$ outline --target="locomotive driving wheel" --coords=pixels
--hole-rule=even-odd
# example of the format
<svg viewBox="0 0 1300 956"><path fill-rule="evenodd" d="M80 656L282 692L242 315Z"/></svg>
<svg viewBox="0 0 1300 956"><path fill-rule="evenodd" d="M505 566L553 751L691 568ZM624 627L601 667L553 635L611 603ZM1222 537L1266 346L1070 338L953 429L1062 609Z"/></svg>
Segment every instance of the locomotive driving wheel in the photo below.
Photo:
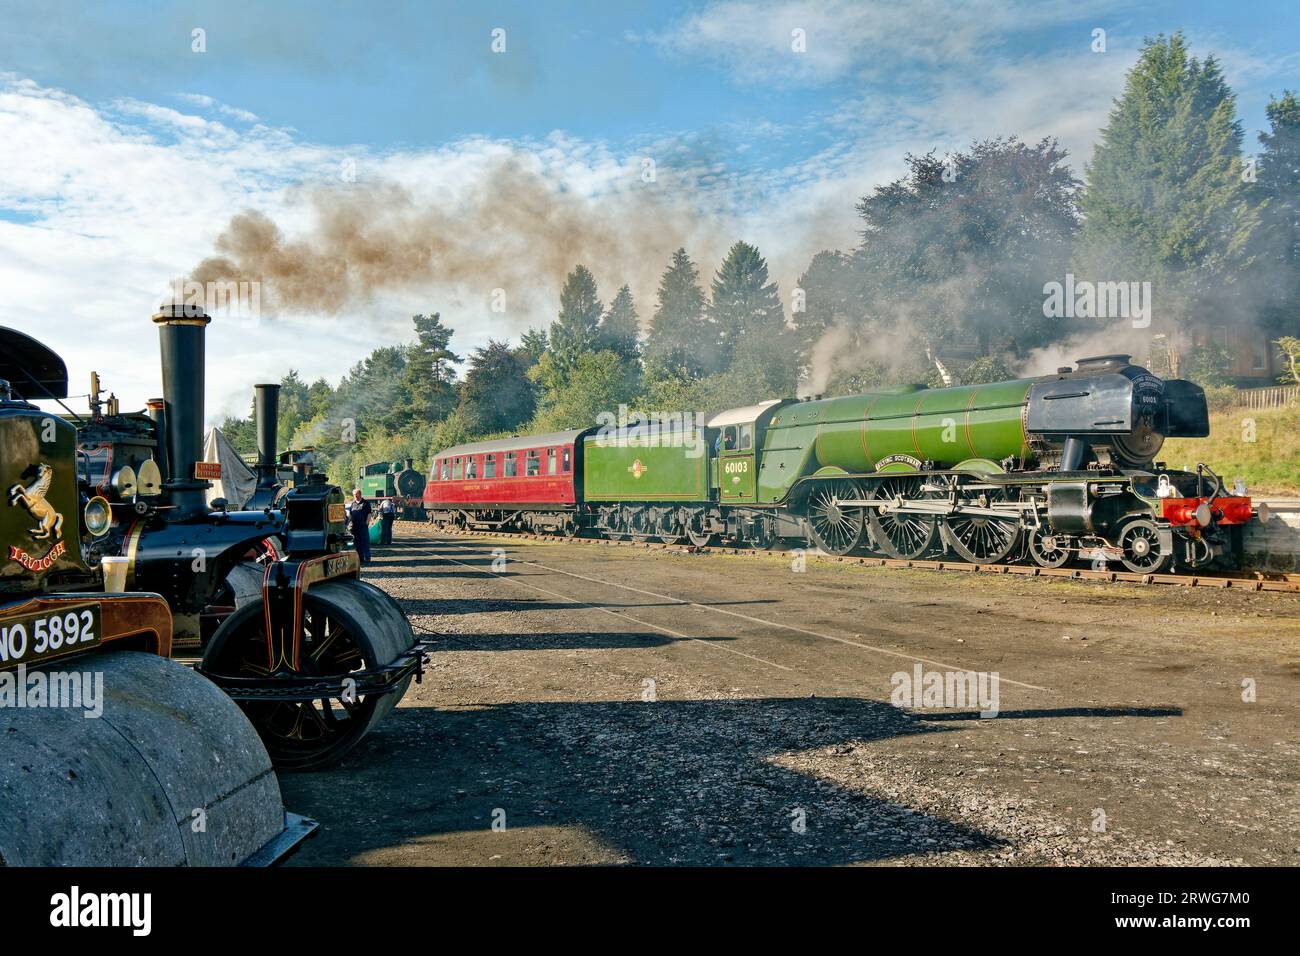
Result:
<svg viewBox="0 0 1300 956"><path fill-rule="evenodd" d="M937 532L937 522L933 515L886 513L874 508L868 510L868 521L872 538L885 553L896 559L909 560L921 557L933 546ZM873 488L869 498L901 503L924 498L923 479L919 477L901 476L883 480Z"/></svg>
<svg viewBox="0 0 1300 956"><path fill-rule="evenodd" d="M1119 544L1122 551L1121 562L1128 570L1142 574L1161 573L1168 565L1173 555L1163 549L1160 541L1159 530L1155 523L1147 519L1136 519L1124 525L1119 537Z"/></svg>
<svg viewBox="0 0 1300 956"><path fill-rule="evenodd" d="M943 519L940 530L943 540L961 558L975 564L996 563L1006 559L1015 549L1019 541L1020 529L1017 517L1008 519L981 515L952 515ZM993 507L1009 500L1003 488L985 489L973 503L980 507Z"/></svg>
<svg viewBox="0 0 1300 956"><path fill-rule="evenodd" d="M809 494L806 504L806 513L809 532L814 544L828 554L838 556L847 554L862 542L864 530L863 508L855 506L844 506L841 502L862 500L863 495L857 483L849 479L837 479L818 483Z"/></svg>

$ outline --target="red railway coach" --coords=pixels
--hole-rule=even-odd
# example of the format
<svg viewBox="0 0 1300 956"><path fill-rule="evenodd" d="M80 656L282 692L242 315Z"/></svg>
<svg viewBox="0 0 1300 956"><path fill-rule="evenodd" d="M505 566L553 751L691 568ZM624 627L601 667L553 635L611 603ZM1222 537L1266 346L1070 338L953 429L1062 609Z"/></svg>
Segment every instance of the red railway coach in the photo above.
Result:
<svg viewBox="0 0 1300 956"><path fill-rule="evenodd" d="M435 454L422 502L431 521L467 526L490 527L516 525L532 529L546 528L572 534L577 530L572 517L581 498L582 438L592 429L578 429L556 433L491 440L451 447Z"/></svg>

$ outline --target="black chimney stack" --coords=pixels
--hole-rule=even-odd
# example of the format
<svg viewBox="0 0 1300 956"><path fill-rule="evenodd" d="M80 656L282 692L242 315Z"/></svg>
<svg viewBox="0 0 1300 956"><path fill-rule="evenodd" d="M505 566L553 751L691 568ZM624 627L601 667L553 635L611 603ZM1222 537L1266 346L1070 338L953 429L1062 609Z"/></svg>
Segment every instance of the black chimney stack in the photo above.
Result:
<svg viewBox="0 0 1300 956"><path fill-rule="evenodd" d="M202 460L205 368L205 329L212 319L201 311L194 315L183 303L164 304L152 318L159 328L164 403L165 439L169 472L164 488L173 507L166 516L172 519L183 519L208 511L205 492L210 482L196 478L196 464Z"/></svg>
<svg viewBox="0 0 1300 956"><path fill-rule="evenodd" d="M281 386L277 384L258 384L254 386L255 392L255 415L256 429L258 488L268 488L277 484L277 458L276 451L278 420L278 396Z"/></svg>

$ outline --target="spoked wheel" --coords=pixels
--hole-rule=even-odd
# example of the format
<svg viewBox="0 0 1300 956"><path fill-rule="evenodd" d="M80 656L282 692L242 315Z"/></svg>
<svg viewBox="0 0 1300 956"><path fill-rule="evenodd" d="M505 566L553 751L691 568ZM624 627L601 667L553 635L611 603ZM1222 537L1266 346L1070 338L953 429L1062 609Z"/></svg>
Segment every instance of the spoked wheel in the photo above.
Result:
<svg viewBox="0 0 1300 956"><path fill-rule="evenodd" d="M1040 566L1049 569L1062 567L1072 558L1072 552L1063 546L1063 536L1051 534L1045 527L1028 531L1028 550L1033 561Z"/></svg>
<svg viewBox="0 0 1300 956"><path fill-rule="evenodd" d="M1135 519L1124 526L1119 537L1119 544L1122 550L1121 562L1127 569L1136 573L1149 574L1158 573L1166 568L1173 555L1162 551L1158 529L1154 522L1147 519Z"/></svg>
<svg viewBox="0 0 1300 956"><path fill-rule="evenodd" d="M946 544L962 559L975 564L996 563L1006 559L1015 549L1019 541L1020 530L1018 518L1006 519L983 516L952 515L944 518L940 526L940 532ZM979 496L978 502L980 506L994 506L1009 500L1003 489L988 489Z"/></svg>
<svg viewBox="0 0 1300 956"><path fill-rule="evenodd" d="M848 479L836 479L828 482L818 482L809 494L806 504L806 513L809 532L814 544L828 554L839 556L849 553L863 541L865 521L862 507L842 506L841 502L862 500L863 495L857 483Z"/></svg>
<svg viewBox="0 0 1300 956"><path fill-rule="evenodd" d="M886 514L874 509L868 509L868 522L873 540L880 549L893 558L907 560L919 558L933 546L937 532L937 521L933 516L910 514ZM873 489L869 497L873 499L892 501L919 500L922 496L923 478L906 476L884 479Z"/></svg>
<svg viewBox="0 0 1300 956"><path fill-rule="evenodd" d="M701 548L710 546L714 540L714 535L710 532L704 530L705 515L703 511L695 511L690 514L686 522L686 535L691 544Z"/></svg>
<svg viewBox="0 0 1300 956"><path fill-rule="evenodd" d="M303 605L303 636L295 671L291 661L270 662L262 601L245 604L228 617L213 636L203 657L202 672L216 677L267 678L279 672L292 677L317 677L339 683L348 674L385 665L414 643L409 624L382 592L367 583L352 580L316 585L305 593ZM360 696L341 689L339 695L304 701L264 700L238 701L260 735L277 769L294 771L313 770L333 763L353 748L376 723L402 698L411 676L389 692Z"/></svg>

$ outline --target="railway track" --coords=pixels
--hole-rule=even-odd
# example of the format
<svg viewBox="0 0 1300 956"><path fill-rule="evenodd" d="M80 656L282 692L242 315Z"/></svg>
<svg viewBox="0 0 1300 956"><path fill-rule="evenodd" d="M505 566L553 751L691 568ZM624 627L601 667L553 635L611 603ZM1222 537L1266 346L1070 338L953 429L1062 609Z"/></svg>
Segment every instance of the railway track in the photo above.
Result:
<svg viewBox="0 0 1300 956"><path fill-rule="evenodd" d="M1077 568L1045 568L1035 565L977 564L955 560L902 560L868 556L831 556L812 549L805 549L807 558L822 562L877 567L1035 577L1047 577L1107 583L1124 583L1229 589L1253 592L1300 593L1300 574L1254 571L1201 571L1184 573L1143 574L1134 572ZM494 530L460 529L449 526L434 526L433 530L453 536L535 540L568 545L620 547L679 552L788 557L790 550L716 546L699 547L692 545L581 537L568 538L564 536Z"/></svg>

